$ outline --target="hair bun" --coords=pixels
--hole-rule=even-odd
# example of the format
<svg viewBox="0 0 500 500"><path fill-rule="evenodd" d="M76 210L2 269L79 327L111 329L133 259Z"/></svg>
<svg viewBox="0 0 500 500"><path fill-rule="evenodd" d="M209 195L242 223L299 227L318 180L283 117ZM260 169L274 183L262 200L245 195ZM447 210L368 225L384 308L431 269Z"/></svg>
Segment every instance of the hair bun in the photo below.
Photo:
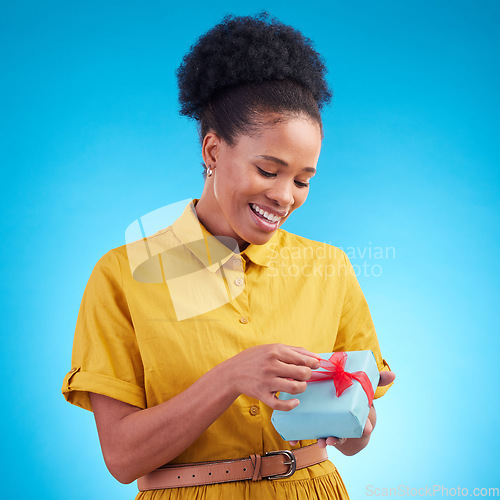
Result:
<svg viewBox="0 0 500 500"><path fill-rule="evenodd" d="M236 17L228 15L221 22L199 38L186 55L177 71L181 114L199 120L203 109L217 92L225 88L247 83L275 80L291 79L309 89L317 103L319 109L331 100L331 93L325 80L326 68L321 57L313 47L312 41L304 36L298 31L263 12L257 16Z"/></svg>

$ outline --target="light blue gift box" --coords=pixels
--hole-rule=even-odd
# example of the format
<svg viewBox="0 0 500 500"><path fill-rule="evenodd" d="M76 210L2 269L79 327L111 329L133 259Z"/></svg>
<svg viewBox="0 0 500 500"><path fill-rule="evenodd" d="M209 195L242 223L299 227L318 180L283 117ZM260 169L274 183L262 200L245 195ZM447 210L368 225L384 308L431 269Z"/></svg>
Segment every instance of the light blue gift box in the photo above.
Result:
<svg viewBox="0 0 500 500"><path fill-rule="evenodd" d="M360 383L356 380L337 398L336 391L333 380L327 380L308 383L306 391L300 394L294 395L283 392L278 395L281 400L300 399L300 405L289 411L274 410L271 420L275 428L284 440L302 440L324 438L332 436L340 438L348 438L361 437L369 413L368 398ZM367 375L375 392L379 381L379 372L372 350L364 351L348 351L345 367L346 372L364 371ZM319 357L328 361L333 353L321 353ZM325 371L320 368L314 371Z"/></svg>

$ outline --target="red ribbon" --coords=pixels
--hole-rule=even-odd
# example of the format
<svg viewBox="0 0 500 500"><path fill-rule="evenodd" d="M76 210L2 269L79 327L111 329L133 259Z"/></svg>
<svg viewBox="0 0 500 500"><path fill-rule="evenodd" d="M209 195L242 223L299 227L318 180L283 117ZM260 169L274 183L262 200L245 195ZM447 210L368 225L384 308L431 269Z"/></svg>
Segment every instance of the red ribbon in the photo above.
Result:
<svg viewBox="0 0 500 500"><path fill-rule="evenodd" d="M327 371L313 371L311 377L307 382L312 382L329 380L333 380L335 386L337 398L349 387L353 384L353 380L357 380L361 385L368 398L368 405L371 406L374 396L374 391L370 381L366 373L362 371L353 372L351 373L344 370L345 365L348 355L344 352L336 352L327 360L320 359L320 367Z"/></svg>

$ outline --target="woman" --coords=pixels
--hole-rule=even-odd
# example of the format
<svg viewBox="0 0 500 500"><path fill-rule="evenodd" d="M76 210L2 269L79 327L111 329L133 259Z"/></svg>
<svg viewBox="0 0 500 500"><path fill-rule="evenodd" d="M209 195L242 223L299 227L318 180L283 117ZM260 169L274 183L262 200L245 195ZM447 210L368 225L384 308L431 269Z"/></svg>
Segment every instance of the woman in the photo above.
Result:
<svg viewBox="0 0 500 500"><path fill-rule="evenodd" d="M366 446L375 423L375 409L371 408L364 435L358 439L327 438L316 441L284 442L269 421L273 410L290 411L299 400L280 401L275 394L281 390L295 395L304 391L312 370L319 367L317 352L371 349L382 373L380 386L386 386L395 378L382 358L367 305L348 259L340 249L290 234L279 227L307 198L310 180L315 174L322 141L321 106L330 100L323 63L308 41L296 30L263 16L226 19L198 40L184 59L178 73L182 113L200 122L205 183L200 199L191 201L178 221L150 238L108 252L97 264L87 286L77 322L71 372L66 376L62 390L68 401L94 412L105 462L116 480L127 483L139 478L140 499L199 498L349 498L334 465L326 459L325 446L332 445L350 456ZM378 387L375 397L380 397L387 388Z"/></svg>

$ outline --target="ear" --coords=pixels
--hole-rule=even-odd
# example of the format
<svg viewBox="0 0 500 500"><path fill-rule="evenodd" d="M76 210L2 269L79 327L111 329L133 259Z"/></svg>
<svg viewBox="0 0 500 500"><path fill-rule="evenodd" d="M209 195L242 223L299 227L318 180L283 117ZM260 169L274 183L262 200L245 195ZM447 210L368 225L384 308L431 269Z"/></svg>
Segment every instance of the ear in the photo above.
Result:
<svg viewBox="0 0 500 500"><path fill-rule="evenodd" d="M220 149L220 145L221 141L219 137L213 132L208 132L203 140L202 147L202 155L204 162L207 167L211 165L215 167Z"/></svg>

